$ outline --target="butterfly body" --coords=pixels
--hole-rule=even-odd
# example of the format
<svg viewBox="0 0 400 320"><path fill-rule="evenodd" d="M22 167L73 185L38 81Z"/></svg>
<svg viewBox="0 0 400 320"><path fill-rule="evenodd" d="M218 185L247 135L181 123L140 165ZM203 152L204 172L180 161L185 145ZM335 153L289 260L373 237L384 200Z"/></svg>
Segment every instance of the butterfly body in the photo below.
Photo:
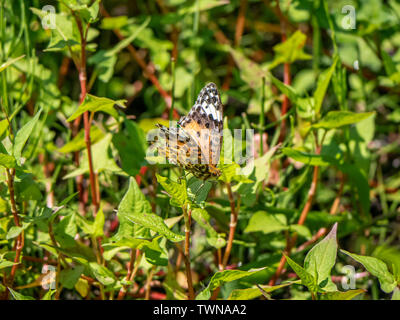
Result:
<svg viewBox="0 0 400 320"><path fill-rule="evenodd" d="M159 154L168 158L170 162L181 167L190 172L198 178L203 180L216 179L220 176L221 172L217 167L219 159L222 142L223 118L223 108L217 88L214 83L208 83L200 92L194 105L188 114L180 119L177 127L172 127L168 128L164 126L158 125L166 143L159 150Z"/></svg>

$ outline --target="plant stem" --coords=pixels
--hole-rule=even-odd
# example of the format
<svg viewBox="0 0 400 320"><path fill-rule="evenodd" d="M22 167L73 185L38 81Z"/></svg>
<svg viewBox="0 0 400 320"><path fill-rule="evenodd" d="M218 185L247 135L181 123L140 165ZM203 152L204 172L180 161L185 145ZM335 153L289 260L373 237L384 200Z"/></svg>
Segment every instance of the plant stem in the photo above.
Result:
<svg viewBox="0 0 400 320"><path fill-rule="evenodd" d="M145 300L149 300L150 296L151 288L151 282L154 274L155 268L157 266L153 266L150 271L147 278L145 288Z"/></svg>
<svg viewBox="0 0 400 320"><path fill-rule="evenodd" d="M310 245L314 243L320 238L326 234L328 230L328 229L324 227L319 229L317 233L309 240L304 243L296 249L296 252L299 252L303 250ZM335 215L338 209L340 202L340 201L344 186L344 178L342 174L341 179L341 183L337 194L333 203L331 207L330 212L331 215Z"/></svg>
<svg viewBox="0 0 400 320"><path fill-rule="evenodd" d="M171 106L169 112L169 121L171 121L173 120L174 112L175 92L175 87L176 75L175 73L176 61L174 57L172 57L171 62L171 69L172 81L172 85L171 98L172 96Z"/></svg>
<svg viewBox="0 0 400 320"><path fill-rule="evenodd" d="M236 209L236 207L231 185L230 183L226 183L226 186L231 209L230 222L229 226L230 228L229 233L228 240L222 261L223 262L219 266L220 271L223 271L225 269L228 262L233 244L234 237L237 224L238 216L240 205L240 198L238 198L238 204ZM220 286L214 290L210 299L213 300L217 299L218 295L220 291Z"/></svg>
<svg viewBox="0 0 400 320"><path fill-rule="evenodd" d="M263 154L263 141L264 125L264 121L265 113L264 109L265 97L265 77L263 77L262 80L262 86L261 90L262 90L261 104L261 108L259 122L259 133L260 139L259 154L260 158Z"/></svg>
<svg viewBox="0 0 400 320"><path fill-rule="evenodd" d="M87 111L83 114L84 120L85 141L88 155L89 173L92 200L92 204L94 208L94 215L99 211L99 205L97 197L95 173L94 173L92 156L91 145L91 139L90 135L91 123L89 116L89 112ZM79 17L75 16L76 21L80 35L81 41L81 53L79 69L79 78L81 91L80 98L80 104L82 104L85 99L87 92L87 83L86 60L86 39L89 27L88 24L84 33L82 22Z"/></svg>
<svg viewBox="0 0 400 320"><path fill-rule="evenodd" d="M142 255L139 249L135 250L131 249L131 253L130 260L128 268L128 272L126 278L127 281L132 281L136 274L141 261ZM129 285L124 285L120 290L118 295L117 300L122 300L125 296L129 287Z"/></svg>
<svg viewBox="0 0 400 320"><path fill-rule="evenodd" d="M185 265L186 273L188 288L188 299L190 300L194 300L195 296L192 280L192 276L190 262L190 241L191 219L191 210L187 210L187 206L185 204L182 208L184 214L185 226L185 244L183 253L182 257L184 260ZM180 248L178 244L178 249Z"/></svg>
<svg viewBox="0 0 400 320"><path fill-rule="evenodd" d="M13 216L14 222L17 227L21 227L20 218L19 220L17 205L16 207L15 194L14 185L15 169L10 169L6 168L7 182L8 187L9 191L11 205L11 209ZM15 247L15 253L14 264L11 269L10 276L7 282L8 286L12 287L22 251L24 246L24 230L18 236L16 240ZM8 300L9 290L5 290L5 299Z"/></svg>
<svg viewBox="0 0 400 320"><path fill-rule="evenodd" d="M222 267L224 270L228 262L233 244L234 237L237 224L238 216L238 211L237 209L236 211L234 198L230 183L226 183L226 186L228 194L231 209L230 222L229 227L230 227L227 245L224 254L222 262Z"/></svg>

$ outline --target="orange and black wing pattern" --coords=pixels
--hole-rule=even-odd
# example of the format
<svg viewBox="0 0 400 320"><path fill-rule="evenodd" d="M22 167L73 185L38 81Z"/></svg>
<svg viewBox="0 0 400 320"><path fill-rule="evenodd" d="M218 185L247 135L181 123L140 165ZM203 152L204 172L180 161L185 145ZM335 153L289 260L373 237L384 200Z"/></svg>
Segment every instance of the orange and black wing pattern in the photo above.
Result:
<svg viewBox="0 0 400 320"><path fill-rule="evenodd" d="M167 128L161 125L158 125L161 131L161 135L165 140L164 147L159 148L159 155L167 157L170 163L180 166L189 171L199 178L205 180L212 178L218 178L220 172L216 167L219 160L222 142L223 122L223 108L217 88L214 83L208 83L200 92L194 105L188 114L180 119L177 127Z"/></svg>

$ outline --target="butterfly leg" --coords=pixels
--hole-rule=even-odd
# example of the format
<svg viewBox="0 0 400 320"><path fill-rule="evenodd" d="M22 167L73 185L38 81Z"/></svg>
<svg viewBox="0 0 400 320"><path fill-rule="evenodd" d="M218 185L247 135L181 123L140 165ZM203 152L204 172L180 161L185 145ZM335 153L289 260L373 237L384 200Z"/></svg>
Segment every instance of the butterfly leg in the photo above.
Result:
<svg viewBox="0 0 400 320"><path fill-rule="evenodd" d="M177 182L180 184L182 179L183 181L185 179L186 180L187 175L191 172L186 172L186 173L178 178ZM185 172L184 169L183 171Z"/></svg>

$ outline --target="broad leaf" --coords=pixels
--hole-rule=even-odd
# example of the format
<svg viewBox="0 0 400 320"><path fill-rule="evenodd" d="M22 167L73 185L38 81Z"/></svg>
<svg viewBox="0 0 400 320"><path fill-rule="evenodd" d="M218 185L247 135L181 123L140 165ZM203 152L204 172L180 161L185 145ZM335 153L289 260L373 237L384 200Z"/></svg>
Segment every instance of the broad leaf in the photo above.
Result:
<svg viewBox="0 0 400 320"><path fill-rule="evenodd" d="M299 277L301 279L301 283L307 287L312 292L317 292L318 290L318 286L315 279L312 274L311 274L306 270L294 261L289 257L285 255L287 262L294 271Z"/></svg>
<svg viewBox="0 0 400 320"><path fill-rule="evenodd" d="M328 69L321 73L321 74L318 79L317 86L317 87L314 93L314 110L316 115L319 115L323 100L325 96L329 83L334 72L338 61L338 58L336 58Z"/></svg>
<svg viewBox="0 0 400 320"><path fill-rule="evenodd" d="M95 262L90 262L89 265L91 271L96 279L105 286L112 285L116 282L116 279L113 273L105 267Z"/></svg>
<svg viewBox="0 0 400 320"><path fill-rule="evenodd" d="M125 108L125 100L119 100L115 101L107 98L102 97L98 97L88 94L87 94L84 101L78 108L67 120L69 123L78 117L86 111L95 112L101 111L109 114L117 119L118 117L118 113L114 106L114 105L118 105L122 108Z"/></svg>
<svg viewBox="0 0 400 320"><path fill-rule="evenodd" d="M14 289L9 288L8 289L10 292L14 300L36 300L32 297L23 295L18 292L13 290Z"/></svg>
<svg viewBox="0 0 400 320"><path fill-rule="evenodd" d="M316 278L318 284L323 290L328 291L336 291L337 289L335 284L331 280L331 270L335 264L337 252L337 241L336 237L337 229L337 222L333 227L328 235L311 249L308 253L305 258L304 265L305 270L311 274Z"/></svg>
<svg viewBox="0 0 400 320"><path fill-rule="evenodd" d="M357 113L352 112L348 111L330 111L326 116L322 118L319 122L312 125L313 128L317 128L332 129L341 127L347 125L353 124L363 120L375 114L375 112Z"/></svg>
<svg viewBox="0 0 400 320"><path fill-rule="evenodd" d="M26 143L32 132L34 127L38 120L41 114L42 110L41 108L32 119L28 122L16 133L15 138L13 149L13 154L15 158L19 161L20 157L21 157L22 151Z"/></svg>
<svg viewBox="0 0 400 320"><path fill-rule="evenodd" d="M185 179L181 179L180 183L174 181L168 178L156 174L157 180L171 197L171 204L180 207L184 205L189 201L188 198L186 186L186 181Z"/></svg>
<svg viewBox="0 0 400 320"><path fill-rule="evenodd" d="M321 300L351 300L357 296L363 293L365 293L365 290L361 289L357 289L355 290L349 290L344 292L338 291L328 292L321 295Z"/></svg>
<svg viewBox="0 0 400 320"><path fill-rule="evenodd" d="M220 271L214 274L209 283L207 287L196 296L196 300L207 300L211 297L211 292L223 284L229 282L250 276L255 274L266 269L263 268L259 269L246 271L238 270L228 270Z"/></svg>
<svg viewBox="0 0 400 320"><path fill-rule="evenodd" d="M252 215L247 226L244 231L245 233L256 232L261 232L265 234L289 229L287 226L286 216L283 214L271 214L264 211L258 211Z"/></svg>
<svg viewBox="0 0 400 320"><path fill-rule="evenodd" d="M397 285L397 283L393 275L389 271L386 264L382 261L378 259L373 257L354 254L344 250L339 250L343 253L349 256L355 260L363 265L370 273L378 278L380 283L381 288L384 292L388 293L392 292Z"/></svg>

